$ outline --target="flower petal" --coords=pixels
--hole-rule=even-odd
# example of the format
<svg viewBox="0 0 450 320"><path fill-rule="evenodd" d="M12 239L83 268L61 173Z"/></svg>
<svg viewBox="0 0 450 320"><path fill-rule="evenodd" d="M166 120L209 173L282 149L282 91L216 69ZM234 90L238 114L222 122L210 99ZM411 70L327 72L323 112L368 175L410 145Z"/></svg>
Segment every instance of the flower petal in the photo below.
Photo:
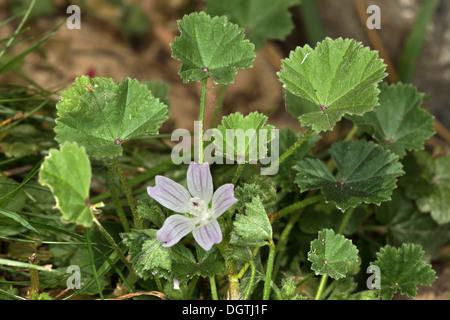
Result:
<svg viewBox="0 0 450 320"><path fill-rule="evenodd" d="M212 199L211 216L216 219L235 203L239 200L234 197L234 188L233 184L225 184L220 187L215 191Z"/></svg>
<svg viewBox="0 0 450 320"><path fill-rule="evenodd" d="M186 235L194 230L196 222L196 220L191 218L186 217L181 215L176 214L167 218L164 223L162 227L157 232L157 237L158 241L162 242L164 247L168 247L172 246L177 243Z"/></svg>
<svg viewBox="0 0 450 320"><path fill-rule="evenodd" d="M155 187L148 187L147 190L148 194L155 200L165 207L173 211L180 213L187 213L189 210L189 205L191 196L187 190L181 185L175 182L168 178L161 176L155 176L155 183L156 181Z"/></svg>
<svg viewBox="0 0 450 320"><path fill-rule="evenodd" d="M211 200L213 193L213 184L212 177L210 171L209 164L206 162L200 165L193 162L191 162L187 172L187 185L189 191L193 197L198 197L203 200L208 204Z"/></svg>
<svg viewBox="0 0 450 320"><path fill-rule="evenodd" d="M216 243L220 243L222 240L222 233L219 224L216 219L212 221L195 229L193 232L193 235L196 242L206 251L210 250L212 246Z"/></svg>

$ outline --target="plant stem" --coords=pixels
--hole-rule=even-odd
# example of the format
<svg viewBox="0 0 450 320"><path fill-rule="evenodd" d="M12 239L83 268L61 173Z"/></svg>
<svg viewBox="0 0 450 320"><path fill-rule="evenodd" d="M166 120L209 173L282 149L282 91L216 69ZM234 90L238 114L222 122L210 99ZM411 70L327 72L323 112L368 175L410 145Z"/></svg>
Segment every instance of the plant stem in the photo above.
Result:
<svg viewBox="0 0 450 320"><path fill-rule="evenodd" d="M101 300L104 300L103 295L98 277L97 271L95 265L94 257L91 244L90 236L90 232L88 228L84 230L86 231L85 232L88 249L89 256L93 274L93 276L96 282Z"/></svg>
<svg viewBox="0 0 450 320"><path fill-rule="evenodd" d="M316 273L312 272L305 277L299 282L296 285L297 288L304 284L305 283L315 275L315 274Z"/></svg>
<svg viewBox="0 0 450 320"><path fill-rule="evenodd" d="M136 210L132 197L131 192L127 185L127 182L124 176L123 171L119 160L116 156L113 160L115 164L116 169L119 175L124 191L126 195L127 200L133 216L135 224L138 229L142 229L143 228Z"/></svg>
<svg viewBox="0 0 450 320"><path fill-rule="evenodd" d="M199 120L198 119L199 125L199 130L197 138L198 144L198 164L202 164L204 156L203 143L204 120L205 108L206 99L207 87L207 78L203 80L202 85L200 101Z"/></svg>
<svg viewBox="0 0 450 320"><path fill-rule="evenodd" d="M340 234L342 234L350 218L353 211L353 208L346 211L342 221L339 227L338 232Z"/></svg>
<svg viewBox="0 0 450 320"><path fill-rule="evenodd" d="M30 298L32 298L34 294L39 294L40 286L39 281L39 277L38 270L34 269L35 268L30 268L29 271L31 283ZM36 253L34 253L29 257L28 262L31 264L36 265Z"/></svg>
<svg viewBox="0 0 450 320"><path fill-rule="evenodd" d="M235 187L241 175L245 165L245 163L241 164L239 164L232 181L232 183Z"/></svg>
<svg viewBox="0 0 450 320"><path fill-rule="evenodd" d="M302 145L313 132L313 131L311 128L307 130L290 148L283 153L279 159L278 164L280 164L286 160L294 151Z"/></svg>
<svg viewBox="0 0 450 320"><path fill-rule="evenodd" d="M114 167L114 162L112 162L109 168L108 177L108 181L110 192L111 197L113 201L115 208L120 220L125 232L127 233L131 232L131 230L128 222L124 212L117 194L117 191L114 179L114 171L115 171Z"/></svg>
<svg viewBox="0 0 450 320"><path fill-rule="evenodd" d="M357 132L358 131L358 127L357 125L353 125L352 129L349 131L344 140L345 141L350 141Z"/></svg>
<svg viewBox="0 0 450 320"><path fill-rule="evenodd" d="M286 207L279 211L278 219L288 214L297 210L305 207L312 204L322 201L324 198L322 194L321 194L308 198L306 198L300 201Z"/></svg>
<svg viewBox="0 0 450 320"><path fill-rule="evenodd" d="M272 239L270 239L269 244L269 256L267 262L266 274L265 279L264 287L263 300L269 300L272 279L272 275L275 257L275 245Z"/></svg>
<svg viewBox="0 0 450 320"><path fill-rule="evenodd" d="M221 85L216 102L216 103L213 115L211 121L211 127L213 128L217 127L222 110L223 106L223 104L228 85Z"/></svg>
<svg viewBox="0 0 450 320"><path fill-rule="evenodd" d="M210 276L209 278L210 282L211 293L213 300L218 300L217 288L215 278L214 276Z"/></svg>
<svg viewBox="0 0 450 320"><path fill-rule="evenodd" d="M244 300L248 300L250 296L254 282L256 271L256 269L253 260L251 260L250 263L251 273L250 278L250 282L249 282L247 290L243 299Z"/></svg>
<svg viewBox="0 0 450 320"><path fill-rule="evenodd" d="M320 300L321 298L322 293L326 285L326 283L328 278L328 274L323 274L319 286L318 290L315 297L315 300Z"/></svg>
<svg viewBox="0 0 450 320"><path fill-rule="evenodd" d="M116 252L118 256L125 265L130 271L134 273L134 271L132 267L128 261L120 248L109 233L107 231L100 223L94 215L95 214L92 214L94 223L96 224L99 230L105 238L110 244Z"/></svg>

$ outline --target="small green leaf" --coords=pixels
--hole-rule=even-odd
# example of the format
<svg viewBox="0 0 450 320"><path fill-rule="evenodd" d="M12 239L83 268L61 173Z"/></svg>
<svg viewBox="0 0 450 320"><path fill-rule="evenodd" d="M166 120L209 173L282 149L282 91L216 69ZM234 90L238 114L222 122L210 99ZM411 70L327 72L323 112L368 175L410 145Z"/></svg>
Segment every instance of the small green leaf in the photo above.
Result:
<svg viewBox="0 0 450 320"><path fill-rule="evenodd" d="M360 140L352 142L346 142L340 141L333 144L330 150L330 153L337 167L338 175L334 177L323 162L317 159L306 159L297 163L294 169L298 171L295 181L303 192L320 188L325 196L327 202L333 201L339 209L343 212L350 208L353 208L362 203L371 203L379 205L381 202L389 200L393 189L396 188L396 178L404 173L397 156L371 142Z"/></svg>
<svg viewBox="0 0 450 320"><path fill-rule="evenodd" d="M333 230L325 229L319 232L318 238L312 241L308 255L308 261L312 262L311 269L314 270L316 275L328 274L332 278L337 280L346 277L350 267L354 265L358 260L358 249L352 243L350 240L339 234L335 234Z"/></svg>
<svg viewBox="0 0 450 320"><path fill-rule="evenodd" d="M388 86L384 83L380 85L379 106L372 111L360 116L348 116L355 124L369 132L380 145L394 152L400 157L406 156L406 151L419 150L423 150L425 141L435 134L433 127L433 117L421 108L422 102L425 95L417 91L413 86L401 83Z"/></svg>
<svg viewBox="0 0 450 320"><path fill-rule="evenodd" d="M415 200L420 211L425 212L430 212L432 217L438 224L442 225L450 222L450 156L444 156L434 159L431 155L424 151L415 152L406 156L404 163L406 174L400 181L400 185L404 187L407 196Z"/></svg>
<svg viewBox="0 0 450 320"><path fill-rule="evenodd" d="M109 78L90 78L86 76L81 76L76 79L72 87L63 92L60 97L60 101L57 105L58 113L55 130L56 134L55 139L61 143L68 141L75 142L84 147L89 156L95 156L112 158L122 154L122 148L121 144L136 137L151 134L157 134L160 127L167 118L167 106L152 96L147 86L129 78L124 79L119 83Z"/></svg>
<svg viewBox="0 0 450 320"><path fill-rule="evenodd" d="M121 234L124 244L129 248L130 260L137 275L144 280L147 279L155 274L168 280L172 280L171 271L172 267L171 248L163 248L162 243L157 240L156 235L157 230L149 229L144 230L134 230L130 233L125 233Z"/></svg>
<svg viewBox="0 0 450 320"><path fill-rule="evenodd" d="M435 271L432 269L431 265L423 261L422 257L424 253L422 249L419 245L411 244L404 244L397 249L388 245L382 248L377 254L377 260L371 264L380 267L380 280L381 284L380 293L381 298L385 300L389 300L393 298L394 294L398 291L402 294L414 298L416 295L418 285L425 285L430 286L432 282L436 279Z"/></svg>
<svg viewBox="0 0 450 320"><path fill-rule="evenodd" d="M268 148L267 145L274 137L274 126L270 125L266 125L268 118L264 115L257 112L253 112L244 117L241 113L237 112L222 118L222 123L213 132L214 140L213 142L216 148L216 154L225 156L225 157L238 163L253 163L266 156Z"/></svg>
<svg viewBox="0 0 450 320"><path fill-rule="evenodd" d="M182 62L179 74L184 82L199 82L207 78L211 78L215 83L226 84L233 83L238 69L251 68L255 58L254 45L248 40L244 40L245 36L244 29L234 24L230 23L226 17L216 17L212 18L204 12L195 12L183 17L183 19L178 21L178 27L180 31L180 35L171 43L172 57Z"/></svg>
<svg viewBox="0 0 450 320"><path fill-rule="evenodd" d="M277 74L285 89L302 99L316 105L316 111L304 114L299 117L300 122L303 127L311 127L316 132L332 130L337 122L346 114L352 114L361 115L371 110L378 105L378 83L387 75L385 72L386 66L378 56L377 52L364 47L354 40L340 38L336 40L328 38L318 44L314 50L310 46L300 47L293 51L288 58L282 61L282 70Z"/></svg>
<svg viewBox="0 0 450 320"><path fill-rule="evenodd" d="M89 228L93 222L91 205L89 203L89 193L91 178L91 167L89 159L84 148L79 146L75 143L67 142L61 145L60 150L50 149L49 154L42 164L39 175L39 183L51 189L56 201L57 208L61 211L63 220L79 224Z"/></svg>
<svg viewBox="0 0 450 320"><path fill-rule="evenodd" d="M224 15L228 17L230 21L240 26L245 28L248 39L255 44L257 50L262 49L268 39L279 40L284 40L290 33L294 26L290 12L288 10L289 7L299 4L300 0L229 0L225 1L221 0L207 0L208 4L204 11L214 16L220 16Z"/></svg>
<svg viewBox="0 0 450 320"><path fill-rule="evenodd" d="M251 203L246 203L246 214L237 214L234 222L234 226L231 237L231 243L236 245L251 246L262 246L267 244L272 238L272 227L263 205L261 201L258 197L254 197Z"/></svg>

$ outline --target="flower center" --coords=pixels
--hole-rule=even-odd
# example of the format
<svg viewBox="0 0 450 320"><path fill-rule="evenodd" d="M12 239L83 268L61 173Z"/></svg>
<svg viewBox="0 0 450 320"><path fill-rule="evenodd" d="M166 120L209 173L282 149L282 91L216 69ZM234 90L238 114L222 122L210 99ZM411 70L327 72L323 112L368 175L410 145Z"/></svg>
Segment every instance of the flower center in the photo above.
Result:
<svg viewBox="0 0 450 320"><path fill-rule="evenodd" d="M209 210L208 205L205 201L197 197L194 197L190 199L190 204L189 213L197 217L201 223L202 223L206 222L210 220L210 214Z"/></svg>

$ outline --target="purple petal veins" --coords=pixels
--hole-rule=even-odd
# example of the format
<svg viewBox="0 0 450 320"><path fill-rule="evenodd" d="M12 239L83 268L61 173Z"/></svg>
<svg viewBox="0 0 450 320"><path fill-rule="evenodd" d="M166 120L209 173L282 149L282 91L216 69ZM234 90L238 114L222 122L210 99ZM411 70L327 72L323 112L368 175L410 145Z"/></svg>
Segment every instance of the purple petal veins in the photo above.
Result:
<svg viewBox="0 0 450 320"><path fill-rule="evenodd" d="M222 240L222 233L219 224L216 219L212 221L195 229L193 233L194 238L199 245L206 251L210 250L212 246L216 243L220 243Z"/></svg>
<svg viewBox="0 0 450 320"><path fill-rule="evenodd" d="M234 204L239 200L234 197L234 188L233 184L225 184L218 188L215 192L212 199L212 217L216 219Z"/></svg>
<svg viewBox="0 0 450 320"><path fill-rule="evenodd" d="M168 178L161 176L156 176L155 179L156 184L155 187L148 187L147 190L148 194L155 200L165 207L166 207L173 211L180 213L187 213L189 209L190 198L191 198L189 193L184 187Z"/></svg>
<svg viewBox="0 0 450 320"><path fill-rule="evenodd" d="M192 232L195 240L206 251L210 250L213 245L222 241L222 233L217 218L239 200L234 197L234 188L233 184L226 184L220 187L214 193L212 178L208 162L200 165L192 162L188 168L187 177L188 190L179 184L163 176L156 176L155 181L155 187L147 187L148 194L162 205L173 211L180 213L189 213L191 217L178 214L173 215L166 219L161 229L157 231L157 237L158 241L162 242L164 247L169 247L179 242L183 237ZM209 209L209 204L212 200L212 207Z"/></svg>
<svg viewBox="0 0 450 320"><path fill-rule="evenodd" d="M212 177L210 171L209 164L206 162L200 165L192 162L189 167L187 173L187 185L189 191L193 197L198 197L208 203L210 202L213 194L213 186Z"/></svg>
<svg viewBox="0 0 450 320"><path fill-rule="evenodd" d="M186 235L194 230L195 226L195 220L181 215L175 214L166 219L162 227L157 232L157 237L158 241L162 242L164 247L169 247L177 243Z"/></svg>

